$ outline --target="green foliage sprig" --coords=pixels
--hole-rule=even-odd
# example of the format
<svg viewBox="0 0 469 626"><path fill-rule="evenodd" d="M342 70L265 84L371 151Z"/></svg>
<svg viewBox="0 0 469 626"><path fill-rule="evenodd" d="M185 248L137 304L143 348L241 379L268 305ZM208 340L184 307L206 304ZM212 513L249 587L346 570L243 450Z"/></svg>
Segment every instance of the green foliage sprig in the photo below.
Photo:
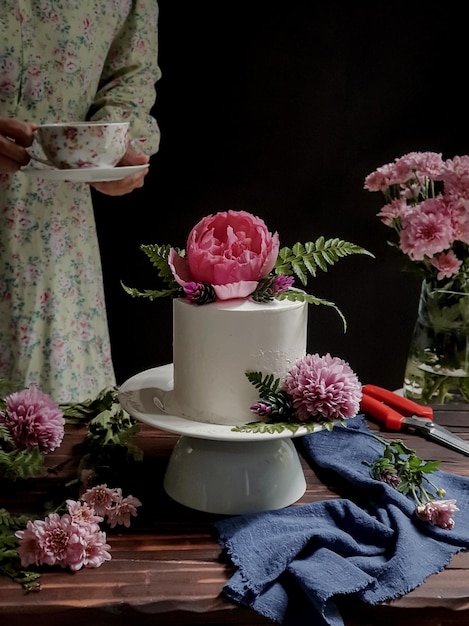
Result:
<svg viewBox="0 0 469 626"><path fill-rule="evenodd" d="M389 442L376 435L373 436L384 445L383 455L378 458L371 464L365 461L361 462L365 465L369 466L372 477L377 480L388 483L403 495L412 495L418 503L431 501L432 499L425 486L431 486L439 497L445 496L445 492L437 487L428 479L428 475L439 469L440 461L432 460L426 461L417 456L415 450L408 447L400 440Z"/></svg>
<svg viewBox="0 0 469 626"><path fill-rule="evenodd" d="M157 270L157 277L167 286L165 289L153 290L141 290L127 286L121 282L122 287L127 293L133 297L141 297L146 298L152 301L162 297L179 297L184 293L181 287L174 278L168 263L168 256L171 249L171 245L165 245L150 244L140 246L140 248L146 255L152 264ZM185 251L178 248L174 248L181 256L185 256Z"/></svg>
<svg viewBox="0 0 469 626"><path fill-rule="evenodd" d="M43 454L37 450L33 449L17 449L13 439L4 424L0 424L0 478L5 478L11 480L15 480L19 478L26 479L30 477L43 476L46 472ZM0 410L4 409L6 404L4 400L0 398Z"/></svg>
<svg viewBox="0 0 469 626"><path fill-rule="evenodd" d="M60 404L67 424L73 424L88 423L88 430L85 443L85 452L81 458L78 470L79 475L83 469L91 469L97 478L104 482L109 482L109 474L115 472L116 467L121 467L123 463L142 461L143 454L140 448L134 444L133 438L140 430L140 426L134 418L124 411L118 400L118 387L109 387L102 390L95 399L91 399L80 403Z"/></svg>
<svg viewBox="0 0 469 626"><path fill-rule="evenodd" d="M270 278L281 275L296 277L303 287L307 286L309 276L315 278L319 270L325 272L340 259L350 255L359 254L366 255L374 258L373 254L367 250L355 244L336 238L326 240L322 235L315 242L297 243L291 248L285 247L280 249L275 265L269 276ZM166 288L151 290L141 290L128 286L121 282L122 287L130 296L150 299L152 301L162 297L179 297L184 295L184 291L175 280L168 263L168 257L171 246L166 245L148 244L140 247L157 270L158 278L165 284ZM334 308L341 318L346 331L346 321L344 315L333 302L311 295L300 289L291 288L278 295L278 300L301 301L316 305L321 305ZM266 282L260 282L259 288L265 290L270 287L270 280ZM176 252L184 257L186 250L175 248Z"/></svg>
<svg viewBox="0 0 469 626"><path fill-rule="evenodd" d="M0 574L7 576L15 582L19 584L27 591L34 591L40 588L39 582L40 574L36 572L22 569L19 557L17 551L18 541L15 535L16 530L25 529L27 522L30 518L24 515L11 515L5 508L0 508Z"/></svg>
<svg viewBox="0 0 469 626"><path fill-rule="evenodd" d="M280 249L274 268L275 274L291 275L293 274L298 277L303 286L306 286L308 281L308 274L315 278L318 269L325 272L341 258L355 254L362 254L374 257L372 253L361 247L351 243L335 238L326 240L322 235L314 242L308 242L304 244L296 243L292 248L284 247Z"/></svg>

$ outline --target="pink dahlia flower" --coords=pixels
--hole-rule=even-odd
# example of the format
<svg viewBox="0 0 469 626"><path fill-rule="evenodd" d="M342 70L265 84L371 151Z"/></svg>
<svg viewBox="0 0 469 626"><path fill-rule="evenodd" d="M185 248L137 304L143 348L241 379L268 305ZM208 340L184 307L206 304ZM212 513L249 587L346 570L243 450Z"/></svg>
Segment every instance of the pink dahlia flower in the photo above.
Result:
<svg viewBox="0 0 469 626"><path fill-rule="evenodd" d="M14 441L18 449L36 449L46 454L54 450L61 444L64 434L64 426L65 422L63 413L47 394L43 393L33 386L28 389L13 393L6 397L6 409L0 412L0 422L4 424Z"/></svg>
<svg viewBox="0 0 469 626"><path fill-rule="evenodd" d="M286 375L282 387L291 397L296 418L301 421L306 421L312 417L318 417L330 421L344 419L355 416L358 412L362 395L362 387L356 375L347 363L341 359L330 355L320 356L316 354L308 354L296 362Z"/></svg>
<svg viewBox="0 0 469 626"><path fill-rule="evenodd" d="M258 281L268 275L274 267L279 249L278 233L271 234L262 219L244 211L226 211L205 217L191 230L187 242L185 259L172 248L168 257L170 267L177 282L183 287L189 282L207 283L212 286L218 300L226 300L234 298L246 298L256 289Z"/></svg>

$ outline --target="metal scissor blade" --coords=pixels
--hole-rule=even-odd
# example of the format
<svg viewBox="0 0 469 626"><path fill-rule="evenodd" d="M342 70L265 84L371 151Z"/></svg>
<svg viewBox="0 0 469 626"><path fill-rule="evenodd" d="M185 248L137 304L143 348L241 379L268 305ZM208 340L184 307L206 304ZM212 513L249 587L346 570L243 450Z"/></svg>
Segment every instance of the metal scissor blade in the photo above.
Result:
<svg viewBox="0 0 469 626"><path fill-rule="evenodd" d="M447 429L439 425L428 419L415 416L405 418L405 424L407 427L414 428L426 437L450 448L465 455L469 456L469 443L464 440Z"/></svg>

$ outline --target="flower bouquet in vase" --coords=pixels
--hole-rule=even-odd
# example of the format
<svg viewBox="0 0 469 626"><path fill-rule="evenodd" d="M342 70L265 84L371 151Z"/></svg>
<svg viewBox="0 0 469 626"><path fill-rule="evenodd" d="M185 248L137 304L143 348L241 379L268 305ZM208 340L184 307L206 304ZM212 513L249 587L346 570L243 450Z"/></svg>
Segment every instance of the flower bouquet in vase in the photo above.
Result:
<svg viewBox="0 0 469 626"><path fill-rule="evenodd" d="M376 169L365 178L365 190L382 192L387 201L378 214L384 224L392 229L397 240L389 243L402 253L407 267L416 271L423 277L417 316L405 370L403 386L405 396L424 404L469 403L469 156L459 156L443 161L441 154L430 152L412 152Z"/></svg>

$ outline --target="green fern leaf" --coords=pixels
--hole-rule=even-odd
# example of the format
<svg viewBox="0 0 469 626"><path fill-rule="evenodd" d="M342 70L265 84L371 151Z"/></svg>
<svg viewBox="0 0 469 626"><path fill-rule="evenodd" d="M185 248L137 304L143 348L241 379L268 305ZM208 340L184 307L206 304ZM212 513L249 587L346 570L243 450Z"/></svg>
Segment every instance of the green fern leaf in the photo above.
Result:
<svg viewBox="0 0 469 626"><path fill-rule="evenodd" d="M162 297L175 296L179 295L181 292L181 287L176 283L171 287L166 289L158 290L145 290L141 291L135 288L127 287L121 280L121 285L126 293L133 297L139 297L146 298L152 301Z"/></svg>
<svg viewBox="0 0 469 626"><path fill-rule="evenodd" d="M279 388L280 382L280 378L275 378L273 374L267 374L264 378L262 372L258 371L259 372L245 372L248 379L256 388L260 390L260 394L261 398L266 398L270 394L275 394Z"/></svg>
<svg viewBox="0 0 469 626"><path fill-rule="evenodd" d="M308 275L305 264L303 259L299 260L293 259L291 262L292 271L299 279L303 286L306 286L308 279Z"/></svg>
<svg viewBox="0 0 469 626"><path fill-rule="evenodd" d="M314 278L317 274L317 267L326 272L327 267L325 265L321 256L313 253L311 258L307 255L303 260L305 266L310 275Z"/></svg>
<svg viewBox="0 0 469 626"><path fill-rule="evenodd" d="M147 244L149 245L141 245L140 248L146 255L152 264L157 270L157 277L164 282L166 288L158 290L142 290L126 286L121 280L121 285L126 293L133 297L140 297L149 299L151 301L164 297L173 297L181 294L181 288L174 278L168 263L168 257L171 249L170 245ZM173 248L180 256L185 257L185 251L175 247Z"/></svg>
<svg viewBox="0 0 469 626"><path fill-rule="evenodd" d="M139 247L147 256L152 264L157 268L159 277L165 280L165 282L173 282L174 280L173 276L168 263L169 254L172 246L168 245L148 244L144 244ZM185 257L185 251L175 247L173 248L180 256Z"/></svg>
<svg viewBox="0 0 469 626"><path fill-rule="evenodd" d="M44 457L42 453L38 450L33 450L29 449L21 450L14 449L8 452L0 449L0 477L15 480L18 478L26 479L27 478L43 476L47 473L45 468Z"/></svg>
<svg viewBox="0 0 469 626"><path fill-rule="evenodd" d="M286 299L290 301L305 301L311 304L316 305L327 306L332 308L336 310L341 319L343 324L344 332L346 331L347 327L347 323L345 317L339 308L332 302L314 296L303 291L294 289L291 289L284 292L278 296L278 300L282 300Z"/></svg>
<svg viewBox="0 0 469 626"><path fill-rule="evenodd" d="M233 427L231 430L235 432L264 433L271 434L281 433L286 430L290 431L291 433L296 434L299 430L309 432L315 432L322 428L331 432L336 425L341 425L346 427L346 419L333 422L327 421L290 422L278 422L274 423L264 422L253 422L240 426Z"/></svg>
<svg viewBox="0 0 469 626"><path fill-rule="evenodd" d="M362 254L374 257L372 253L361 247L351 243L335 238L327 240L322 236L314 242L308 242L304 244L296 243L292 248L284 247L280 250L277 259L274 269L275 273L287 275L296 274L304 286L307 284L307 273L314 277L318 268L325 272L329 266L334 265L339 259L352 254Z"/></svg>

